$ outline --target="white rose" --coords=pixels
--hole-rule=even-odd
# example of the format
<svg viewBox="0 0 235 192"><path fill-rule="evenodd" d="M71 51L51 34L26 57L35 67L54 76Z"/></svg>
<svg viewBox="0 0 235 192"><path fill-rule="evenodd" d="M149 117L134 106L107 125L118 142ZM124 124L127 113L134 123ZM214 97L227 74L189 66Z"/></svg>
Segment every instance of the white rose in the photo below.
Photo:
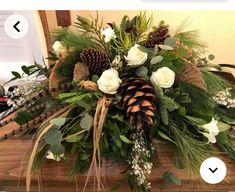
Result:
<svg viewBox="0 0 235 192"><path fill-rule="evenodd" d="M64 154L58 155L53 154L51 151L48 151L47 155L46 156L47 159L55 160L56 161L60 161L64 158Z"/></svg>
<svg viewBox="0 0 235 192"><path fill-rule="evenodd" d="M101 33L104 37L104 39L106 43L110 41L111 39L115 39L117 36L115 34L114 30L110 27L108 28L107 28L101 31Z"/></svg>
<svg viewBox="0 0 235 192"><path fill-rule="evenodd" d="M168 88L172 87L172 86L174 83L175 79L175 75L174 71L173 71L167 67L163 67L157 70L157 71L152 73L152 75L150 79L152 84L154 85L158 85L163 88Z"/></svg>
<svg viewBox="0 0 235 192"><path fill-rule="evenodd" d="M115 94L117 91L119 87L122 82L123 81L119 78L118 73L115 69L109 69L104 71L101 76L97 82L99 89L103 92L107 94Z"/></svg>
<svg viewBox="0 0 235 192"><path fill-rule="evenodd" d="M139 66L143 64L144 64L148 57L148 54L142 51L138 48L141 45L136 44L133 47L132 46L128 52L127 58L126 56L125 59L126 59L129 66Z"/></svg>
<svg viewBox="0 0 235 192"><path fill-rule="evenodd" d="M207 132L208 133L203 133L204 136L207 137L210 143L216 143L216 138L215 136L219 134L218 121L213 118L212 117L212 121L209 123L202 126Z"/></svg>
<svg viewBox="0 0 235 192"><path fill-rule="evenodd" d="M60 41L55 41L53 45L53 49L54 51L57 55L64 54L66 52L66 48L62 45Z"/></svg>

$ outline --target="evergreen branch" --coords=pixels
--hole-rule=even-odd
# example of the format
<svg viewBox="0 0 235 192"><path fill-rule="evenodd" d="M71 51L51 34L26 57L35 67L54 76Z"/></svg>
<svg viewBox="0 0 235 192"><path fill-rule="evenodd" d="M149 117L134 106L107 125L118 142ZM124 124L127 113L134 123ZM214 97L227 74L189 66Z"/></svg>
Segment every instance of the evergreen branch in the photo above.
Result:
<svg viewBox="0 0 235 192"><path fill-rule="evenodd" d="M199 70L202 72L202 76L204 80L207 85L207 89L209 93L213 95L214 94L219 91L224 90L227 88L231 87L231 86L227 81L212 73L206 70L202 69Z"/></svg>
<svg viewBox="0 0 235 192"><path fill-rule="evenodd" d="M99 19L98 12L95 19L91 17L92 20L91 21L86 18L85 18L81 16L77 16L77 22L75 22L75 26L76 26L78 30L84 34L85 34L90 38L96 42L100 49L106 53L108 56L109 54L109 50L107 45L105 42L103 37L101 33L103 26L103 20L100 21Z"/></svg>
<svg viewBox="0 0 235 192"><path fill-rule="evenodd" d="M175 29L172 33L173 36L179 39L182 43L190 48L201 49L206 47L206 44L200 40L199 35L199 31L197 30L188 30L190 31L184 30L191 24L188 21L188 19L185 19L178 28Z"/></svg>

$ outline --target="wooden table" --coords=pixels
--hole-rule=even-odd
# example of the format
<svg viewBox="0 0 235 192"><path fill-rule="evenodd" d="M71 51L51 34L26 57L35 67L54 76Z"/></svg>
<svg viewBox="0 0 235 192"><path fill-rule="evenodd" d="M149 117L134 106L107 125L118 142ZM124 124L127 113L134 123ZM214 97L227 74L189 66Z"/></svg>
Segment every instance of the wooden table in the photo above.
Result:
<svg viewBox="0 0 235 192"><path fill-rule="evenodd" d="M218 157L224 160L228 168L228 173L226 178L220 185L210 185L206 184L199 178L190 179L190 177L186 175L184 171L176 169L173 164L172 151L170 147L160 145L158 153L159 159L163 166L154 169L151 176L152 186L152 191L155 192L161 191L166 192L207 192L211 191L216 192L235 192L235 165L222 153L218 154ZM30 150L32 147L32 142L28 139L10 139L0 143L0 191L13 192L25 192L25 170ZM43 192L71 192L82 191L86 175L81 175L76 178L68 179L67 176L68 171L72 164L72 161L64 161L58 163L54 161L48 160L45 164L42 171L42 176ZM113 164L111 167L110 164L106 164L106 166L102 168L102 175L105 179L108 187L114 185L124 177L124 173L120 173L125 169L121 164ZM184 181L182 186L171 185L163 190L160 190L163 184L162 176L168 169ZM34 177L32 184L32 192L36 192L39 191L38 186L37 177ZM126 183L117 191L125 192L130 191ZM90 182L86 191L96 191L93 187L93 182ZM22 171L21 178L20 175L21 170ZM75 180L77 180L77 188L76 184ZM18 179L19 181L19 187L18 184Z"/></svg>

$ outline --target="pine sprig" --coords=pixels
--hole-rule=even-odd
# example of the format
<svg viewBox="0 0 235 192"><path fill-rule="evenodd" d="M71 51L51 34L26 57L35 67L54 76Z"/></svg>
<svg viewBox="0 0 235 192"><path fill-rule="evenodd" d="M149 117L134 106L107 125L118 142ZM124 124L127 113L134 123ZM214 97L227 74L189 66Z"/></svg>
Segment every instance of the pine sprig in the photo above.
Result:
<svg viewBox="0 0 235 192"><path fill-rule="evenodd" d="M209 144L208 144L204 141L200 139L200 135L195 131L193 125L191 125L185 121L184 121L183 117L175 115L176 116L172 117L169 125L169 132L170 130L169 137L174 141L175 147L175 152L176 164L178 167L185 168L190 174L197 175L199 174L198 169L203 161L210 156L212 150Z"/></svg>
<svg viewBox="0 0 235 192"><path fill-rule="evenodd" d="M187 19L183 21L179 27L175 29L172 33L173 36L177 38L186 46L190 48L197 49L205 48L206 46L206 44L200 40L199 35L199 31L197 30L191 30L187 31L186 28L191 24L187 21L189 20Z"/></svg>
<svg viewBox="0 0 235 192"><path fill-rule="evenodd" d="M227 88L231 87L231 85L225 80L216 75L211 72L208 71L204 69L201 69L202 75L202 76L204 80L207 85L207 89L210 94L214 94L219 91L224 90Z"/></svg>
<svg viewBox="0 0 235 192"><path fill-rule="evenodd" d="M94 48L96 47L92 40L88 37L87 36L82 34L78 32L70 31L66 29L58 29L60 30L56 30L52 33L54 41L60 41L64 46L77 51L80 52L85 48Z"/></svg>
<svg viewBox="0 0 235 192"><path fill-rule="evenodd" d="M77 27L78 31L82 32L85 35L92 40L95 45L97 46L108 55L109 55L109 50L107 45L104 40L104 38L101 33L101 32L103 28L103 19L100 20L98 14L98 12L95 18L91 17L91 20L88 19L84 17L78 15L77 18L77 22L75 22L75 26Z"/></svg>

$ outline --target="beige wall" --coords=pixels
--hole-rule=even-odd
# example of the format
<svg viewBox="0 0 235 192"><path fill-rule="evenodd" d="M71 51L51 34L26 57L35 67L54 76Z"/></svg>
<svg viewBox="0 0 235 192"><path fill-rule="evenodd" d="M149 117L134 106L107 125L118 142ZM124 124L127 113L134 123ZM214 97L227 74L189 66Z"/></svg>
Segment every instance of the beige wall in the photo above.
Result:
<svg viewBox="0 0 235 192"><path fill-rule="evenodd" d="M165 20L170 26L174 28L180 25L182 21L188 18L191 23L188 29L196 29L200 30L200 35L202 40L207 43L210 53L213 53L216 57L214 63L235 63L235 11L147 11L148 15L153 14L154 20L153 24L157 25L160 20ZM115 21L118 23L123 15L126 14L132 17L140 11L99 11L99 15L104 18L104 23ZM95 16L97 11L72 11L72 20L75 21L78 14L89 17L90 15ZM47 14L49 20L50 28L52 29L56 27L55 14L53 11L48 11Z"/></svg>

